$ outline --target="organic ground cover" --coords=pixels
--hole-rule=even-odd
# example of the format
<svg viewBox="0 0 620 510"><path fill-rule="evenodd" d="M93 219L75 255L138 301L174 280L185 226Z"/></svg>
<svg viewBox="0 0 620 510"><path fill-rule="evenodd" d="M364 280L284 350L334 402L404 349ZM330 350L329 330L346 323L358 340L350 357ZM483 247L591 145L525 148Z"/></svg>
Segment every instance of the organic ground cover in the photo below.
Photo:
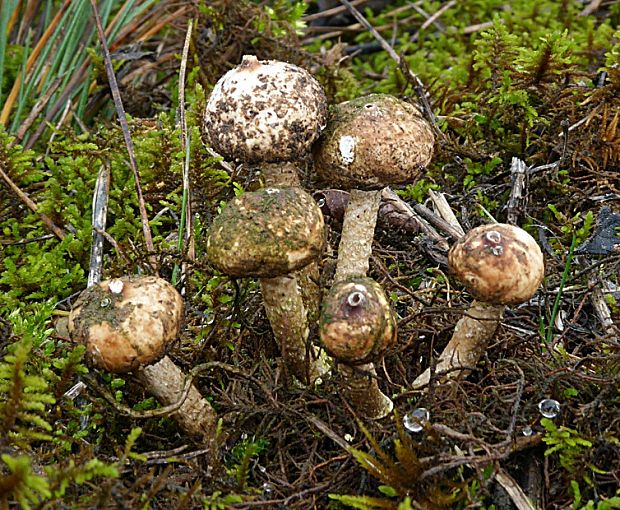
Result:
<svg viewBox="0 0 620 510"><path fill-rule="evenodd" d="M104 53L90 0L6 0L0 10L0 508L334 508L567 508L620 509L620 131L620 3L615 0L584 2L570 0L354 2L364 18L356 19L352 4L229 1L101 0L96 5L110 58ZM288 61L308 69L325 89L330 105L371 93L387 93L412 102L427 102L425 114L436 130L435 154L422 179L384 194L368 274L382 286L397 316L398 341L376 365L378 387L394 401L394 413L376 422L358 417L342 394L338 372L313 388L295 383L270 330L257 279L232 279L216 271L206 260L206 239L213 220L231 198L263 186L254 167L224 160L207 145L202 117L208 95L218 78L248 55ZM189 436L148 391L135 376L94 369L66 330L68 311L88 282L139 274L158 275L174 284L185 301L184 324L168 355L210 403L220 420L213 442ZM443 195L464 231L495 220L520 225L536 239L545 257L545 278L537 294L527 303L508 307L491 342L469 375L447 385L437 373L421 389L413 381L434 363L473 300L447 268L447 249L455 237L439 211L428 213ZM320 188L309 155L302 166L302 184L320 204L327 224L329 246L319 263L321 292L331 287L344 208L342 191ZM414 213L427 217L437 230L421 229Z"/></svg>

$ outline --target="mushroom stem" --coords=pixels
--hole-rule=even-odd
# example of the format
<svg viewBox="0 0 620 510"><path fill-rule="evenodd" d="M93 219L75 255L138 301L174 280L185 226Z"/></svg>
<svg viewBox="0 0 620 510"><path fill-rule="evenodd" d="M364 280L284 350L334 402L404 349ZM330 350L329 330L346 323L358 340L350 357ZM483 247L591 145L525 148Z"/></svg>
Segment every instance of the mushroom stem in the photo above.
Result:
<svg viewBox="0 0 620 510"><path fill-rule="evenodd" d="M341 236L338 251L338 258L334 284L356 276L365 276L369 269L369 261L372 250L372 245L381 197L381 190L366 191L352 190L345 211ZM393 410L393 404L390 398L383 394L378 385L375 367L371 362L356 369L343 364L339 365L344 381L344 395L360 413L371 419L380 419L388 415Z"/></svg>
<svg viewBox="0 0 620 510"><path fill-rule="evenodd" d="M320 378L330 369L330 365L324 353L320 353L316 346L307 346L309 333L307 313L298 284L298 280L294 273L278 277L260 279L261 289L265 310L271 325L274 336L280 347L286 366L300 381L312 384L320 382Z"/></svg>
<svg viewBox="0 0 620 510"><path fill-rule="evenodd" d="M379 207L381 200L381 190L366 191L352 190L349 199L345 212L340 242L338 250L338 259L334 281L338 282L354 276L365 276L369 269L369 261L372 250L372 245Z"/></svg>
<svg viewBox="0 0 620 510"><path fill-rule="evenodd" d="M381 391L378 386L376 370L373 362L368 364L357 366L340 365L340 369L344 382L344 391L347 398L354 406L357 412L372 419L380 419L388 415L393 409L393 401Z"/></svg>
<svg viewBox="0 0 620 510"><path fill-rule="evenodd" d="M298 380L306 384L320 383L323 376L330 371L331 363L328 356L316 346L309 344L309 323L318 318L320 303L318 281L318 264L314 261L302 269L284 276L260 280L265 310L273 331L275 339L279 346L286 366ZM282 187L287 186L301 188L297 165L291 162L280 162L278 163L264 163L261 167L265 187Z"/></svg>
<svg viewBox="0 0 620 510"><path fill-rule="evenodd" d="M478 301L474 301L463 317L458 321L451 339L438 358L434 369L442 378L453 379L466 377L470 372L471 368L475 367L482 354L496 331L505 309L505 305L494 305ZM431 371L429 367L412 382L412 389L419 389L430 383Z"/></svg>
<svg viewBox="0 0 620 510"><path fill-rule="evenodd" d="M136 373L138 379L151 394L156 397L161 404L165 406L178 402L182 395L187 375L167 356L165 356L155 364L142 367ZM206 442L215 439L215 435L217 419L216 413L210 404L201 394L196 387L192 384L186 397L177 411L173 412L172 416L186 432L195 437L202 437Z"/></svg>

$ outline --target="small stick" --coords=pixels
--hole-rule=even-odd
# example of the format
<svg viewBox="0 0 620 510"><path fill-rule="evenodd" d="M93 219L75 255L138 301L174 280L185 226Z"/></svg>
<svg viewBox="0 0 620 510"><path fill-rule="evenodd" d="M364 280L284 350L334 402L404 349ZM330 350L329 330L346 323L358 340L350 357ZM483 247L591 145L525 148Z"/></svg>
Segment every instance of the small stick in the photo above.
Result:
<svg viewBox="0 0 620 510"><path fill-rule="evenodd" d="M105 164L100 167L95 187L92 210L92 242L89 272L87 286L89 287L100 282L102 276L103 254L103 245L104 237L102 233L105 230L106 224L109 194L110 174L109 169Z"/></svg>
<svg viewBox="0 0 620 510"><path fill-rule="evenodd" d="M448 222L450 226L454 229L456 236L451 236L457 239L465 235L464 231L446 199L444 194L433 190L429 190L429 195L435 207L443 219Z"/></svg>
<svg viewBox="0 0 620 510"><path fill-rule="evenodd" d="M139 208L141 217L143 232L148 253L151 254L150 261L153 270L157 272L157 261L154 255L154 247L147 213L140 183L140 179L132 140L129 129L112 62L105 35L99 14L96 0L91 0L92 7L98 34L104 57L105 66L108 77L110 88L127 148L129 157L130 166L134 175L139 204Z"/></svg>
<svg viewBox="0 0 620 510"><path fill-rule="evenodd" d="M65 237L65 231L59 227L44 213L39 213L37 204L25 193L17 186L4 170L4 162L0 159L0 177L4 180L7 185L29 209L35 213L38 213L41 220L47 228L49 230L53 233L62 241Z"/></svg>
<svg viewBox="0 0 620 510"><path fill-rule="evenodd" d="M615 344L619 344L618 335L618 329L615 325L608 305L605 298L604 292L594 279L592 279L589 284L594 288L591 297L591 301L597 317L601 323L604 331L609 340L610 340Z"/></svg>

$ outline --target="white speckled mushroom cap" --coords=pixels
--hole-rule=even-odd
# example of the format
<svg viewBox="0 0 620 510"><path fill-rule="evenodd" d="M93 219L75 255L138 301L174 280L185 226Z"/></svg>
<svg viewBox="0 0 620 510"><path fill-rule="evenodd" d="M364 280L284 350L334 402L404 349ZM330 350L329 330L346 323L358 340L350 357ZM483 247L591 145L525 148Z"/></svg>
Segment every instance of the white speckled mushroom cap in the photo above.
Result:
<svg viewBox="0 0 620 510"><path fill-rule="evenodd" d="M213 149L226 158L252 163L286 161L297 159L309 152L312 144L319 135L326 122L327 112L326 96L321 86L309 72L295 65L275 60L260 61L254 56L246 55L239 66L226 73L215 85L207 102L204 119L206 132Z"/></svg>
<svg viewBox="0 0 620 510"><path fill-rule="evenodd" d="M331 109L327 126L313 149L315 169L319 179L329 186L347 189L366 189L379 188L387 185L413 183L420 175L422 170L431 160L433 154L434 138L433 130L417 107L392 96L383 94L371 94L335 106Z"/></svg>
<svg viewBox="0 0 620 510"><path fill-rule="evenodd" d="M87 356L95 366L117 373L127 372L158 361L165 353L166 348L178 335L181 326L183 311L183 301L180 295L172 285L163 279L152 276L126 277L101 282L88 288L81 293L69 315L69 331L72 339L86 346Z"/></svg>
<svg viewBox="0 0 620 510"><path fill-rule="evenodd" d="M252 192L247 192L229 202L220 215L216 217L211 226L207 240L207 255L210 263L223 273L231 276L268 278L283 275L301 268L318 258L325 245L324 222L320 208L308 193L297 187L267 188Z"/></svg>
<svg viewBox="0 0 620 510"><path fill-rule="evenodd" d="M524 230L513 225L497 223L480 226L473 229L455 243L449 251L448 258L450 270L463 284L472 295L482 301L495 304L514 304L526 301L535 294L544 276L544 261L542 253L536 241Z"/></svg>

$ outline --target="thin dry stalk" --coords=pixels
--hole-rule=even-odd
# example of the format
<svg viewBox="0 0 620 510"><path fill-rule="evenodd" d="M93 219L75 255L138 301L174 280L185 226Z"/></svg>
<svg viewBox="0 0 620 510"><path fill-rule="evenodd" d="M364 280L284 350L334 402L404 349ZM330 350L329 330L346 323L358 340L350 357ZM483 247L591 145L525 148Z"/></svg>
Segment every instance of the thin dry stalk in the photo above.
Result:
<svg viewBox="0 0 620 510"><path fill-rule="evenodd" d="M124 109L112 63L110 53L107 44L105 35L97 7L96 0L91 0L97 30L104 57L105 66L112 95L123 133L129 156L130 166L134 175L135 180L143 231L147 250L151 254L150 261L153 270L157 273L157 261L154 255L154 247L149 223L144 200L140 183L140 179L133 145Z"/></svg>

